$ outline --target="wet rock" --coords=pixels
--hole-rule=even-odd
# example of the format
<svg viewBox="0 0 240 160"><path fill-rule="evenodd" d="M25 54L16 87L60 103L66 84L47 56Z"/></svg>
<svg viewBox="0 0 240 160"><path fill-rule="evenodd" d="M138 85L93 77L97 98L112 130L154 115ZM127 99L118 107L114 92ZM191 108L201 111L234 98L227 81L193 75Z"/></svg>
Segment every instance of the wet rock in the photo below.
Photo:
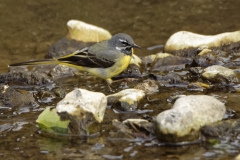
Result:
<svg viewBox="0 0 240 160"><path fill-rule="evenodd" d="M3 132L4 132L15 131L13 132L19 131L24 127L22 126L29 124L29 122L15 122L12 124L8 123L0 125L0 133Z"/></svg>
<svg viewBox="0 0 240 160"><path fill-rule="evenodd" d="M53 69L56 65L57 67L57 64L51 64L47 65L36 65L32 66L33 68L29 71L39 73L43 73L47 75L50 75L50 73ZM18 68L20 67L13 67L17 69ZM14 72L17 72L15 69ZM24 67L26 67L25 65Z"/></svg>
<svg viewBox="0 0 240 160"><path fill-rule="evenodd" d="M228 120L217 122L211 124L205 125L205 126L201 128L201 132L204 136L209 137L221 137L233 135L239 135L240 133L239 129L240 125L240 119L231 119L229 120Z"/></svg>
<svg viewBox="0 0 240 160"><path fill-rule="evenodd" d="M181 31L174 34L170 37L166 43L164 48L165 52L170 53L174 52L172 51L184 50L192 48L195 48L196 51L198 47L207 46L208 48L215 47L220 47L224 45L228 45L232 43L239 42L240 40L240 31L230 32L223 33L221 34L210 36L202 35L190 32L185 31Z"/></svg>
<svg viewBox="0 0 240 160"><path fill-rule="evenodd" d="M171 103L176 101L178 99L182 97L185 97L187 95L180 94L177 92L175 93L172 94L172 96L171 94L167 100L167 102ZM169 107L166 109L170 109L170 107Z"/></svg>
<svg viewBox="0 0 240 160"><path fill-rule="evenodd" d="M189 141L196 140L199 136L199 131L202 126L215 122L222 120L224 116L226 109L224 104L218 100L213 97L205 95L190 95L192 96L187 96L180 98L176 101L171 109L161 112L156 118L156 128L157 136L160 141L171 142Z"/></svg>
<svg viewBox="0 0 240 160"><path fill-rule="evenodd" d="M55 88L53 91L56 97L64 98L66 95L66 89L59 87L61 88Z"/></svg>
<svg viewBox="0 0 240 160"><path fill-rule="evenodd" d="M152 69L150 70L154 72L157 71L166 71L179 70L185 68L186 64L190 65L190 64L194 61L190 58L175 56L172 55L167 53L159 53L158 55L157 53Z"/></svg>
<svg viewBox="0 0 240 160"><path fill-rule="evenodd" d="M191 82L193 83L189 83L187 87L187 90L192 91L198 91L202 92L207 89L210 89L212 87L210 85L205 83L199 82Z"/></svg>
<svg viewBox="0 0 240 160"><path fill-rule="evenodd" d="M70 85L74 85L80 83L80 81L82 81L86 82L86 75L89 75L88 79L89 78L95 77L85 72L78 70L77 68L71 67L64 65L58 64L60 65L56 65L52 68L51 69L48 74L51 78L53 82L58 84L61 85L67 84Z"/></svg>
<svg viewBox="0 0 240 160"><path fill-rule="evenodd" d="M83 135L87 135L93 131L90 130L92 126L90 125L96 125L96 123L94 122L100 123L102 122L107 104L107 99L105 95L99 92L92 92L87 90L81 89L75 89L75 90L67 94L65 98L58 103L56 108L58 113L60 114L62 119L69 119L70 121L69 127L71 132L77 134Z"/></svg>
<svg viewBox="0 0 240 160"><path fill-rule="evenodd" d="M151 133L154 133L154 125L153 123L143 119L127 119L123 121L123 125L124 124L130 128L131 128L135 131L134 132L138 133L135 135L141 135L141 133L145 133L145 137L146 136Z"/></svg>
<svg viewBox="0 0 240 160"><path fill-rule="evenodd" d="M24 84L24 85L28 84L29 85L39 85L37 86L43 85L50 90L54 88L54 83L61 83L74 84L78 83L79 79L80 78L76 76L84 75L84 72L82 72L75 68L70 67L63 65L37 65L30 71L23 71L23 69L28 70L24 67L13 67L9 73L5 74L1 75L3 76L5 75L6 76L5 80L6 79L4 83L14 83L16 82L20 84L20 85Z"/></svg>
<svg viewBox="0 0 240 160"><path fill-rule="evenodd" d="M109 133L111 138L125 138L134 139L135 137L134 138L132 130L127 127L127 126L116 119L115 119L113 120L112 121L112 128L110 132Z"/></svg>
<svg viewBox="0 0 240 160"><path fill-rule="evenodd" d="M157 75L152 75L157 81L160 86L173 87L173 86L180 87L187 87L188 83L188 82L183 81L180 76L176 73L175 72L172 72L168 73L169 74L163 76Z"/></svg>
<svg viewBox="0 0 240 160"><path fill-rule="evenodd" d="M39 103L47 104L53 102L53 99L57 98L56 97L53 92L42 90L41 90L37 92L38 93L34 95L37 97Z"/></svg>
<svg viewBox="0 0 240 160"><path fill-rule="evenodd" d="M35 98L36 96L38 100L38 102L46 104L53 103L53 99L58 98L56 97L60 97L61 99L65 97L66 93L66 88L64 87L59 87L61 86L57 87L51 90L40 90L36 93L38 94L35 94Z"/></svg>
<svg viewBox="0 0 240 160"><path fill-rule="evenodd" d="M145 92L143 90L135 89L126 89L114 94L112 94L107 96L108 104L114 105L112 106L114 107L119 106L120 108L120 110L128 111L132 111L136 110L138 105L140 102L145 96Z"/></svg>
<svg viewBox="0 0 240 160"><path fill-rule="evenodd" d="M0 125L0 133L5 131L9 131L14 127L9 123L5 124Z"/></svg>
<svg viewBox="0 0 240 160"><path fill-rule="evenodd" d="M0 104L1 106L10 107L16 107L27 106L31 106L33 108L38 106L38 105L35 101L34 96L33 98L33 93L22 89L14 89L13 87L6 85L1 84L0 87Z"/></svg>
<svg viewBox="0 0 240 160"><path fill-rule="evenodd" d="M141 78L142 76L141 71L141 67L140 69L137 65L133 64L131 64L126 68L128 69L126 69L120 74L114 77L113 79L117 79L130 78Z"/></svg>
<svg viewBox="0 0 240 160"><path fill-rule="evenodd" d="M51 107L46 107L46 108L38 117L36 121L40 129L51 133L56 133L67 134L68 132L68 126L70 122L69 120L61 120L59 115L58 114L56 110L56 108L52 109L49 108Z"/></svg>
<svg viewBox="0 0 240 160"><path fill-rule="evenodd" d="M30 85L40 85L52 83L51 78L44 73L31 71L10 71L12 72L1 74L0 75L0 83L8 83L15 82L22 83Z"/></svg>
<svg viewBox="0 0 240 160"><path fill-rule="evenodd" d="M213 65L222 65L224 64L221 60L217 55L216 53L209 49L203 49L198 55L195 59L195 62L199 65L197 66L205 67Z"/></svg>
<svg viewBox="0 0 240 160"><path fill-rule="evenodd" d="M233 87L232 85L231 91L233 91L239 93L240 93L240 85L234 85Z"/></svg>
<svg viewBox="0 0 240 160"><path fill-rule="evenodd" d="M56 66L51 70L50 75L54 78L52 79L57 79L61 77L71 76L75 76L74 75L73 71L77 69L73 68L63 65L58 65Z"/></svg>
<svg viewBox="0 0 240 160"><path fill-rule="evenodd" d="M215 65L208 67L203 70L202 76L207 79L214 82L227 83L227 84L230 83L237 83L238 81L238 79L235 74L234 71L225 67L216 65Z"/></svg>
<svg viewBox="0 0 240 160"><path fill-rule="evenodd" d="M142 90L147 94L152 94L157 92L160 90L158 90L159 88L156 81L152 80L149 80L149 79L145 81L136 85L134 88L137 89Z"/></svg>
<svg viewBox="0 0 240 160"><path fill-rule="evenodd" d="M189 69L190 73L198 75L202 73L203 71L202 67L192 67Z"/></svg>
<svg viewBox="0 0 240 160"><path fill-rule="evenodd" d="M140 137L144 139L144 138L148 138L152 134L154 133L154 124L146 120L140 119L128 119L122 122L122 123L119 121L115 119L112 122L112 124L114 128L112 130L111 128L110 137L113 138L126 138L133 139L139 137L140 139Z"/></svg>
<svg viewBox="0 0 240 160"><path fill-rule="evenodd" d="M68 32L68 36L67 37L71 38L69 39L74 39L78 41L89 42L98 42L109 39L111 38L111 34L106 30L97 26L92 25L78 20L69 20L67 23Z"/></svg>
<svg viewBox="0 0 240 160"><path fill-rule="evenodd" d="M69 54L77 50L91 45L97 42L103 41L111 38L111 34L106 30L102 28L80 21L76 20L69 20L67 23L68 32L67 37L62 38L51 46L50 47L47 54L46 53L45 58L49 58L58 57L68 54Z"/></svg>
<svg viewBox="0 0 240 160"><path fill-rule="evenodd" d="M156 54L151 54L153 55L149 55L147 56L141 57L143 66L144 66L145 70L149 70L153 67L153 63L156 57Z"/></svg>
<svg viewBox="0 0 240 160"><path fill-rule="evenodd" d="M77 41L73 39L65 38L63 38L61 39L52 45L50 47L47 54L46 53L45 58L50 58L59 57L68 54L72 53L77 50L80 49L84 48L91 45L95 43L96 42L88 42L88 43L81 41Z"/></svg>
<svg viewBox="0 0 240 160"><path fill-rule="evenodd" d="M187 76L188 81L193 82L203 81L202 80L201 72L202 73L203 72L203 68L201 67L192 67L188 69L189 73L188 78Z"/></svg>

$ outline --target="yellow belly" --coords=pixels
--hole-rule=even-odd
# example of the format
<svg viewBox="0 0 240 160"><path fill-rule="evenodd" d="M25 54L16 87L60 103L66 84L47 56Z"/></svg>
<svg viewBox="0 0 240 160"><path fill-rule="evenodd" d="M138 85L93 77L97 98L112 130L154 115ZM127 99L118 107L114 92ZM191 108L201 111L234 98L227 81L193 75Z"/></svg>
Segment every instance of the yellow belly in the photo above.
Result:
<svg viewBox="0 0 240 160"><path fill-rule="evenodd" d="M106 69L106 71L108 74L109 75L105 78L110 78L116 76L125 70L128 66L130 62L131 58L131 56L125 55L123 55L125 56L120 59L122 60L118 60L112 67Z"/></svg>

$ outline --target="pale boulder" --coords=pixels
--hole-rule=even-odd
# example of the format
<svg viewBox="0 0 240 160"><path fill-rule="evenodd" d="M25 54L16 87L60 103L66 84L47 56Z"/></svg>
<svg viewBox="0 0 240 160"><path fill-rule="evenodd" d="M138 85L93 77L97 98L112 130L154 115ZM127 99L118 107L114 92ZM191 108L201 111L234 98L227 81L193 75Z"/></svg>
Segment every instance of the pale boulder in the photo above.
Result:
<svg viewBox="0 0 240 160"><path fill-rule="evenodd" d="M156 118L156 130L157 136L160 141L170 142L174 142L189 141L196 140L199 136L199 131L202 126L215 122L222 120L224 117L226 109L224 104L218 100L213 97L205 95L191 95L178 98L171 109L161 112Z"/></svg>
<svg viewBox="0 0 240 160"><path fill-rule="evenodd" d="M99 42L105 40L107 40L111 38L111 36L110 32L104 29L97 26L91 25L93 24L88 24L84 22L77 20L69 20L67 23L68 33L67 37L71 39L78 40L76 41L91 42Z"/></svg>
<svg viewBox="0 0 240 160"><path fill-rule="evenodd" d="M228 45L232 43L239 42L240 42L240 31L230 32L223 33L215 35L203 35L190 32L186 31L179 31L171 36L167 41L164 48L165 52L170 53L173 51L182 50L192 48L197 48L205 46L209 48L214 47L219 47L223 45Z"/></svg>

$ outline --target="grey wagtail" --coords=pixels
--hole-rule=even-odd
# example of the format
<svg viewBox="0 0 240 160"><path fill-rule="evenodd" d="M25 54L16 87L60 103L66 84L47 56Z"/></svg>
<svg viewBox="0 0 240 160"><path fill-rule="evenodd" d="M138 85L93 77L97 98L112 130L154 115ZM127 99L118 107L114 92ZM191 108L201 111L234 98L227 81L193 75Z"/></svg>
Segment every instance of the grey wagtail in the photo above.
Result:
<svg viewBox="0 0 240 160"><path fill-rule="evenodd" d="M97 43L89 47L84 48L80 50L76 50L76 51L70 54L57 58L41 60L31 61L19 63L11 64L10 63L9 67L14 66L32 65L47 64L60 64L76 68L82 71L86 71L90 73L107 81L109 89L112 82L111 78L119 74L127 68L129 64L132 57L133 47L142 48L135 44L133 40L129 35L122 33L118 33L111 37L111 39Z"/></svg>

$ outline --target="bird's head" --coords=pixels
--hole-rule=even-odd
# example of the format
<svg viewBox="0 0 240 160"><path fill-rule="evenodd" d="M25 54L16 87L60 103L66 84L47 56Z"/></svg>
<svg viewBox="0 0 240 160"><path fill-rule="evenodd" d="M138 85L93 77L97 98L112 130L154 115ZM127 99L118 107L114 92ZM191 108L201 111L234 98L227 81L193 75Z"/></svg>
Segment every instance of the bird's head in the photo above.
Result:
<svg viewBox="0 0 240 160"><path fill-rule="evenodd" d="M123 53L127 55L132 55L132 49L133 47L137 48L141 48L140 46L136 45L131 37L131 36L128 35L123 33L119 33L112 36L113 37L109 40L109 44L112 48L113 47Z"/></svg>

